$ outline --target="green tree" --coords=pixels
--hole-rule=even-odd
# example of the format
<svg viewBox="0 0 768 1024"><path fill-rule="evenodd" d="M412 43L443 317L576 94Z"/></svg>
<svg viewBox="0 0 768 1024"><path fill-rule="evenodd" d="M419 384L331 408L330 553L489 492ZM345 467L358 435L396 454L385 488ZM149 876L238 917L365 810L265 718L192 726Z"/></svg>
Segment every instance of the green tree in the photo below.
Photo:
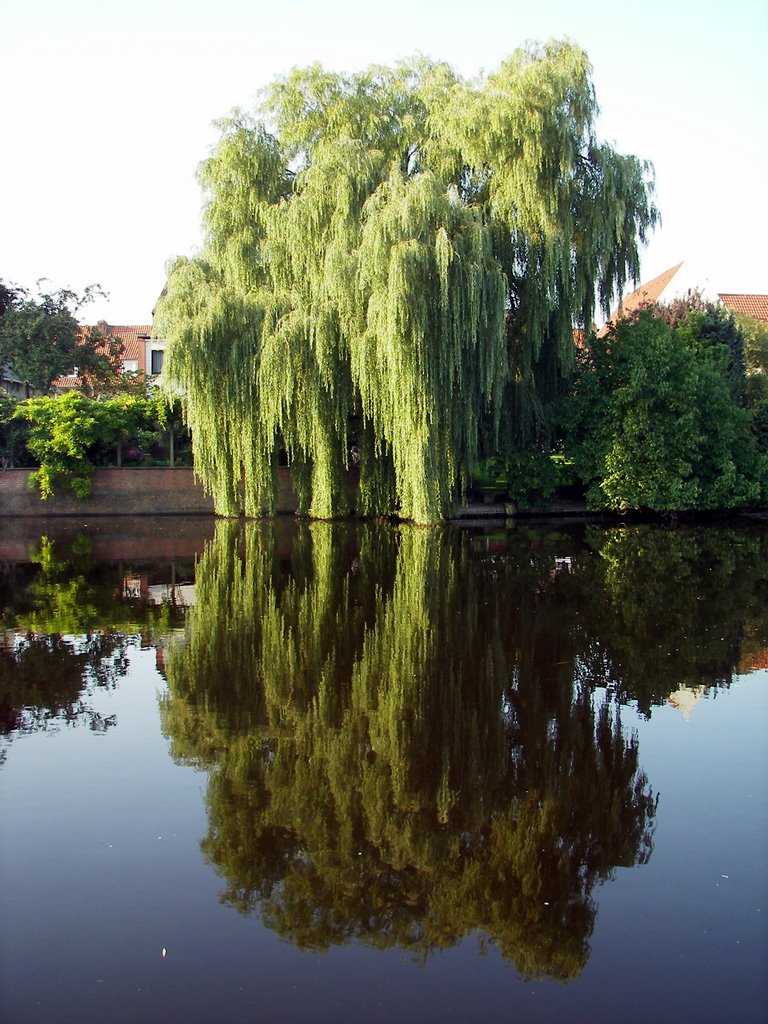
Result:
<svg viewBox="0 0 768 1024"><path fill-rule="evenodd" d="M7 311L13 307L18 300L19 294L19 290L10 287L0 280L0 317L4 316Z"/></svg>
<svg viewBox="0 0 768 1024"><path fill-rule="evenodd" d="M583 357L570 400L566 404L569 437L568 446L592 507L665 511L726 508L755 503L765 498L768 466L757 448L747 412L734 401L735 373L725 345L702 338L702 314L694 313L676 330L648 309L634 319L621 320L606 338L593 340Z"/></svg>
<svg viewBox="0 0 768 1024"><path fill-rule="evenodd" d="M554 42L517 51L493 73L476 82L463 82L447 65L419 59L343 77L314 65L273 83L255 119L240 113L221 123L222 139L199 173L205 191L207 240L200 258L176 262L158 315L169 344L165 374L185 392L198 472L224 514L241 509L241 480L248 515L273 506L275 457L281 448L290 456L301 512L324 519L350 510L343 481L353 448L359 459L358 511L426 522L440 519L467 484L477 458L515 451L536 436L562 375L572 364L574 323L591 324L597 292L606 310L615 291L638 274L637 244L657 220L648 165L615 152L595 138L596 103L586 54L572 44Z"/></svg>
<svg viewBox="0 0 768 1024"><path fill-rule="evenodd" d="M736 318L738 326L745 340L745 355L747 372L746 381L746 392L753 431L761 450L768 455L768 323L751 317L741 316Z"/></svg>
<svg viewBox="0 0 768 1024"><path fill-rule="evenodd" d="M87 384L95 379L112 380L119 371L120 343L107 337L97 327L82 327L76 316L101 290L96 286L88 286L81 296L66 288L51 292L41 292L34 298L22 289L9 289L3 285L0 321L0 364L10 365L16 374L27 385L27 396L32 389L48 393L55 379L77 371Z"/></svg>
<svg viewBox="0 0 768 1024"><path fill-rule="evenodd" d="M746 377L747 369L745 336L735 316L722 306L707 301L701 289L693 289L667 303L656 303L652 308L654 313L662 318L672 328L683 331L689 347L696 349L701 355L709 358L712 364L726 380L733 399L742 406L746 401Z"/></svg>
<svg viewBox="0 0 768 1024"><path fill-rule="evenodd" d="M26 448L27 432L26 426L15 417L18 401L11 398L5 390L0 387L0 468L11 468L27 465L31 458Z"/></svg>
<svg viewBox="0 0 768 1024"><path fill-rule="evenodd" d="M761 374L768 380L768 322L745 316L737 316L736 322L745 340L745 355L748 374Z"/></svg>

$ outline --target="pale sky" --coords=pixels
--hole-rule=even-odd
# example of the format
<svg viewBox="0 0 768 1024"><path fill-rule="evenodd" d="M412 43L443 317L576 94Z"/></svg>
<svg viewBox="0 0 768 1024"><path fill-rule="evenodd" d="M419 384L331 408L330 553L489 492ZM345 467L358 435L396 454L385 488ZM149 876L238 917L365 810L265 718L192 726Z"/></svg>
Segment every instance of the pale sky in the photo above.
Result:
<svg viewBox="0 0 768 1024"><path fill-rule="evenodd" d="M81 319L119 324L146 324L165 281L165 263L176 255L193 255L201 243L201 195L194 173L218 137L212 123L236 106L252 108L259 89L290 69L319 61L331 70L352 71L420 53L450 63L464 78L491 70L524 41L566 37L582 46L590 57L601 116L598 133L620 151L653 161L663 222L643 254L643 281L683 260L702 274L716 291L768 293L768 8L767 0L645 0L641 3L508 0L392 0L374 5L361 0L295 0L284 5L243 0L0 0L0 95L3 99L0 169L0 279L31 288L40 277L52 288L100 284L111 296L86 308Z"/></svg>

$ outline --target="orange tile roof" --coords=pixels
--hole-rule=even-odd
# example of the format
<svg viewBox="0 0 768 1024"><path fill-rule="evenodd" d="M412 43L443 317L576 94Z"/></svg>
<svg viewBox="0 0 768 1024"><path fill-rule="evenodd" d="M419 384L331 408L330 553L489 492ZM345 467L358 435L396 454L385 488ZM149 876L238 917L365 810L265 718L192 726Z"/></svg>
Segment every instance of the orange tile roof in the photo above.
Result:
<svg viewBox="0 0 768 1024"><path fill-rule="evenodd" d="M619 307L619 315L625 315L646 306L655 304L661 297L667 287L682 265L681 262L639 287L624 298Z"/></svg>
<svg viewBox="0 0 768 1024"><path fill-rule="evenodd" d="M753 294L719 293L719 298L723 304L737 314L747 316L757 320L768 321L768 294Z"/></svg>
<svg viewBox="0 0 768 1024"><path fill-rule="evenodd" d="M152 325L109 325L102 321L97 326L106 336L117 338L123 345L124 349L122 355L122 359L138 359L140 368L144 368L144 340L152 334Z"/></svg>
<svg viewBox="0 0 768 1024"><path fill-rule="evenodd" d="M602 336L608 332L610 325L619 319L643 308L657 303L668 286L683 264L681 260L681 262L629 293L612 313L609 322L598 333L598 337Z"/></svg>

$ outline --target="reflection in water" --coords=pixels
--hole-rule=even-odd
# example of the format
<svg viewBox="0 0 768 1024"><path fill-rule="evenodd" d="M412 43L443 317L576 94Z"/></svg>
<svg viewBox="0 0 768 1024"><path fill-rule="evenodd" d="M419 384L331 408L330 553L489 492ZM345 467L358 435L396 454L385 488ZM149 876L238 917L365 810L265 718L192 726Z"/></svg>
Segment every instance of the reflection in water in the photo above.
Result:
<svg viewBox="0 0 768 1024"><path fill-rule="evenodd" d="M187 618L185 641L164 651L169 690L161 699L162 724L175 759L207 770L209 827L202 848L225 882L224 900L243 912L256 912L269 927L303 948L321 949L351 941L409 950L418 961L474 932L530 976L575 977L586 964L596 912L595 888L618 868L644 864L651 854L657 802L639 761L637 741L621 729L621 707L630 702L647 716L660 704L716 694L744 665L758 664L768 650L767 529L587 527L571 533L555 530L479 531L277 521L255 524L221 523L198 566L95 563L82 537L67 552L43 539L30 565L0 565L0 737L77 721L101 730L113 723L92 709L97 687L114 688L127 670L131 645L159 645Z"/></svg>
<svg viewBox="0 0 768 1024"><path fill-rule="evenodd" d="M621 701L635 701L646 715L677 689L706 687L713 696L719 687L728 686L743 656L768 649L768 533L767 529L689 528L643 527L590 531L589 539L600 556L583 567L594 588L573 594L581 609L584 661L592 680L604 682Z"/></svg>
<svg viewBox="0 0 768 1024"><path fill-rule="evenodd" d="M102 732L115 723L114 716L104 716L92 707L90 700L96 687L112 688L127 670L125 638L117 634L95 634L76 639L54 635L37 637L32 633L14 639L13 646L0 648L0 737L51 729L53 725L86 723L92 731ZM0 748L0 764L6 760L7 751Z"/></svg>
<svg viewBox="0 0 768 1024"><path fill-rule="evenodd" d="M528 976L575 977L586 963L595 914L593 889L619 866L642 865L651 855L656 800L639 765L636 740L621 730L620 705L631 699L646 713L681 685L727 686L739 658L739 641L747 628L765 634L764 581L744 569L766 563L766 534L735 534L715 553L716 531L593 530L578 543L558 533L511 532L495 539L452 530L276 524L221 525L197 570L197 604L189 620L187 644L171 653L161 719L176 759L208 769L209 830L202 847L227 884L223 899L244 912L257 910L268 925L302 947L321 948L356 938L377 946L400 946L420 957L476 931Z"/></svg>
<svg viewBox="0 0 768 1024"><path fill-rule="evenodd" d="M44 535L30 553L30 564L4 564L0 570L0 741L7 743L16 735L85 723L92 731L103 732L117 723L114 715L103 715L92 706L96 690L113 689L129 670L128 648L155 635L167 635L175 624L181 624L183 610L171 601L160 607L149 607L151 594L128 600L121 585L121 568L97 563L92 556L89 536L80 532L70 544L57 544ZM7 749L0 745L0 765L7 759ZM180 588L171 587L172 598Z"/></svg>

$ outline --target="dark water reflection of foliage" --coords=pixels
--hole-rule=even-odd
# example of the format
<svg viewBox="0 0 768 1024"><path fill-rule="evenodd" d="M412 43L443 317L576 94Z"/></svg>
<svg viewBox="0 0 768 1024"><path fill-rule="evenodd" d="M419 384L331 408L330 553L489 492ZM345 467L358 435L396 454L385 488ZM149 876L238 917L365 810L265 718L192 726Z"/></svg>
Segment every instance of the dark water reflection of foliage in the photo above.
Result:
<svg viewBox="0 0 768 1024"><path fill-rule="evenodd" d="M244 913L257 912L268 926L303 948L322 949L349 941L406 949L419 960L474 933L530 976L575 977L586 964L596 914L595 889L619 867L642 865L651 855L657 800L641 766L636 737L622 728L622 708L629 702L646 716L682 686L718 692L768 651L768 529L757 527L591 527L483 531L277 521L250 524L220 523L196 570L196 605L187 618L185 642L166 651L168 691L161 699L162 725L175 759L207 770L209 827L202 849L224 880L223 900ZM162 636L183 621L177 611L127 599L123 582L129 567L97 563L84 536L66 551L43 539L30 566L5 566L0 573L0 601L6 641L0 652L0 738L80 722L98 731L115 724L93 708L96 690L115 687L128 671L129 647Z"/></svg>
<svg viewBox="0 0 768 1024"><path fill-rule="evenodd" d="M592 548L600 555L587 569L594 582L593 601L579 600L583 611L583 658L589 680L606 685L622 702L634 701L647 716L678 687L728 687L736 670L748 667L748 654L768 650L768 528L665 528L642 526L623 529L589 531L587 536Z"/></svg>
<svg viewBox="0 0 768 1024"><path fill-rule="evenodd" d="M0 739L6 744L17 735L82 724L99 733L117 724L115 716L101 713L93 706L96 691L114 689L129 671L128 649L151 634L166 634L174 623L174 610L167 607L149 607L123 597L123 568L94 560L88 535L80 532L70 544L58 544L44 535L30 552L30 563L0 566ZM0 746L0 765L7 759L7 746Z"/></svg>
<svg viewBox="0 0 768 1024"><path fill-rule="evenodd" d="M595 915L594 888L620 866L642 865L651 854L656 800L639 763L637 741L621 728L621 704L631 700L646 715L680 685L727 686L737 668L744 634L768 638L765 566L768 562L768 530L592 528L576 533L520 530L500 533L326 524L221 524L197 569L197 599L185 646L173 650L160 714L176 760L208 769L209 829L202 848L227 883L222 899L244 912L258 911L267 925L302 947L321 949L354 939L407 949L421 958L476 931L529 976L574 977L586 963Z"/></svg>

